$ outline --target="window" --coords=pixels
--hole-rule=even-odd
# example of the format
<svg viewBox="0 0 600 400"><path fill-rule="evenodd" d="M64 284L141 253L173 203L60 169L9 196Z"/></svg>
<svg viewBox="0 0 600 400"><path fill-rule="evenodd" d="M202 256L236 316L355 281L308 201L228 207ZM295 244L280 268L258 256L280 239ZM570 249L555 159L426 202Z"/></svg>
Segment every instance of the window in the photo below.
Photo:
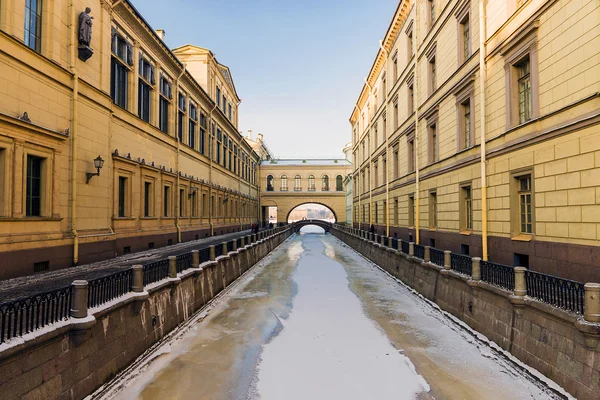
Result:
<svg viewBox="0 0 600 400"><path fill-rule="evenodd" d="M138 116L143 120L150 123L151 107L151 95L152 87L155 82L154 71L154 66L149 61L140 56L139 67L138 103Z"/></svg>
<svg viewBox="0 0 600 400"><path fill-rule="evenodd" d="M127 178L120 176L118 179L118 217L122 218L126 216L127 186Z"/></svg>
<svg viewBox="0 0 600 400"><path fill-rule="evenodd" d="M27 158L26 204L26 216L32 216L37 217L42 216L42 186L43 158L28 155Z"/></svg>
<svg viewBox="0 0 600 400"><path fill-rule="evenodd" d="M434 162L438 160L438 134L437 123L434 123L428 126L428 138L429 158L429 162Z"/></svg>
<svg viewBox="0 0 600 400"><path fill-rule="evenodd" d="M412 134L407 140L407 156L408 172L413 172L415 169L415 162L414 141L414 134Z"/></svg>
<svg viewBox="0 0 600 400"><path fill-rule="evenodd" d="M393 153L393 178L396 179L399 177L399 151L397 147L395 147Z"/></svg>
<svg viewBox="0 0 600 400"><path fill-rule="evenodd" d="M200 136L199 140L200 148L200 153L204 155L206 155L205 147L206 139L207 120L205 115L201 113L200 118Z"/></svg>
<svg viewBox="0 0 600 400"><path fill-rule="evenodd" d="M523 123L531 119L531 84L530 65L529 58L527 58L516 65L518 76L519 111L519 123Z"/></svg>
<svg viewBox="0 0 600 400"><path fill-rule="evenodd" d="M468 60L471 55L471 46L470 27L470 23L468 14L465 19L460 23L461 29L461 41L462 47L461 51L462 55L462 62Z"/></svg>
<svg viewBox="0 0 600 400"><path fill-rule="evenodd" d="M329 191L329 177L326 175L325 174L322 178L322 191Z"/></svg>
<svg viewBox="0 0 600 400"><path fill-rule="evenodd" d="M413 55L413 22L411 21L408 25L408 27L406 31L407 39L407 59L411 60L410 59Z"/></svg>
<svg viewBox="0 0 600 400"><path fill-rule="evenodd" d="M196 105L190 102L189 112L188 133L188 143L189 147L196 149L196 125L198 120L197 113L197 109Z"/></svg>
<svg viewBox="0 0 600 400"><path fill-rule="evenodd" d="M127 104L128 98L127 94L128 78L129 69L127 65L132 65L133 50L131 45L122 37L114 32L113 31L111 66L111 98L115 104L122 108L127 108Z"/></svg>
<svg viewBox="0 0 600 400"><path fill-rule="evenodd" d="M436 20L436 13L435 4L435 0L428 0L428 4L429 22L429 28L431 29L433 26Z"/></svg>
<svg viewBox="0 0 600 400"><path fill-rule="evenodd" d="M378 145L378 140L379 136L378 131L378 121L377 121L374 126L374 149L377 149Z"/></svg>
<svg viewBox="0 0 600 400"><path fill-rule="evenodd" d="M398 77L398 68L397 53L396 51L392 57L393 64L392 65L393 72L392 70L393 78L393 83L395 83L397 81Z"/></svg>
<svg viewBox="0 0 600 400"><path fill-rule="evenodd" d="M216 90L216 101L217 107L221 108L221 92L219 87L217 85Z"/></svg>
<svg viewBox="0 0 600 400"><path fill-rule="evenodd" d="M163 193L163 217L167 217L171 216L170 209L171 205L170 190L170 186L164 186Z"/></svg>
<svg viewBox="0 0 600 400"><path fill-rule="evenodd" d="M268 191L272 191L274 190L273 183L274 179L272 175L268 175L267 177L267 181L266 190Z"/></svg>
<svg viewBox="0 0 600 400"><path fill-rule="evenodd" d="M462 104L463 120L463 144L464 148L468 148L472 146L471 139L471 130L472 126L471 119L471 111L470 100Z"/></svg>
<svg viewBox="0 0 600 400"><path fill-rule="evenodd" d="M375 202L374 213L374 222L375 224L379 224L379 206L378 202Z"/></svg>
<svg viewBox="0 0 600 400"><path fill-rule="evenodd" d="M532 188L531 175L528 174L517 177L518 184L519 224L519 232L523 234L532 234Z"/></svg>
<svg viewBox="0 0 600 400"><path fill-rule="evenodd" d="M302 190L301 183L301 179L300 175L296 175L294 179L294 191L300 191Z"/></svg>
<svg viewBox="0 0 600 400"><path fill-rule="evenodd" d="M383 140L384 142L386 137L387 139L387 121L386 114L383 114L382 125L383 123L382 129L383 127L382 132L383 136Z"/></svg>
<svg viewBox="0 0 600 400"><path fill-rule="evenodd" d="M41 40L42 18L42 0L26 0L25 5L24 39L24 44L37 52L41 52Z"/></svg>
<svg viewBox="0 0 600 400"><path fill-rule="evenodd" d="M185 189L180 189L179 192L179 217L183 217L185 214Z"/></svg>
<svg viewBox="0 0 600 400"><path fill-rule="evenodd" d="M385 157L382 162L383 181L383 184L387 184L387 160Z"/></svg>
<svg viewBox="0 0 600 400"><path fill-rule="evenodd" d="M343 179L342 175L338 175L336 178L336 191L343 191Z"/></svg>
<svg viewBox="0 0 600 400"><path fill-rule="evenodd" d="M394 113L393 117L394 127L394 131L398 128L399 120L399 119L398 98L396 97L393 101L393 113Z"/></svg>
<svg viewBox="0 0 600 400"><path fill-rule="evenodd" d="M186 98L183 94L179 93L178 96L178 122L177 120L178 125L177 129L179 141L183 143L184 135L185 118L186 106Z"/></svg>
<svg viewBox="0 0 600 400"><path fill-rule="evenodd" d="M437 214L438 207L437 200L437 193L435 192L430 192L429 199L429 227L432 228L437 228L438 223Z"/></svg>
<svg viewBox="0 0 600 400"><path fill-rule="evenodd" d="M461 211L460 209L462 215L461 220L461 231L473 231L473 217L472 196L472 192L471 185L465 185L461 187L462 206L461 204Z"/></svg>
<svg viewBox="0 0 600 400"><path fill-rule="evenodd" d="M314 191L316 190L315 185L315 179L314 175L309 175L308 178L308 191Z"/></svg>
<svg viewBox="0 0 600 400"><path fill-rule="evenodd" d="M152 183L150 182L144 182L144 217L151 217L153 213L152 202L153 196Z"/></svg>
<svg viewBox="0 0 600 400"><path fill-rule="evenodd" d="M415 226L415 208L414 195L409 195L408 200L408 226L412 227Z"/></svg>
<svg viewBox="0 0 600 400"><path fill-rule="evenodd" d="M394 226L399 226L399 219L398 221L399 213L399 205L398 200L396 197L394 200Z"/></svg>
<svg viewBox="0 0 600 400"><path fill-rule="evenodd" d="M409 116L413 114L414 110L414 87L412 83L411 85L407 87L407 106L408 114Z"/></svg>
<svg viewBox="0 0 600 400"><path fill-rule="evenodd" d="M376 188L379 186L378 181L378 164L376 161L374 164L374 170L373 183L373 187Z"/></svg>
<svg viewBox="0 0 600 400"><path fill-rule="evenodd" d="M436 61L435 57L434 57L429 60L429 67L430 89L429 94L431 94L436 91L437 87L436 68Z"/></svg>
<svg viewBox="0 0 600 400"><path fill-rule="evenodd" d="M224 114L225 112L227 99L226 101L226 98L224 94L222 96L222 108Z"/></svg>
<svg viewBox="0 0 600 400"><path fill-rule="evenodd" d="M280 191L288 191L288 180L286 175L282 175L280 181L281 182Z"/></svg>
<svg viewBox="0 0 600 400"><path fill-rule="evenodd" d="M228 119L231 120L232 118L232 108L231 104L228 103Z"/></svg>
<svg viewBox="0 0 600 400"><path fill-rule="evenodd" d="M159 121L159 129L165 133L169 134L169 111L170 101L172 98L172 86L166 77L162 76L160 80Z"/></svg>

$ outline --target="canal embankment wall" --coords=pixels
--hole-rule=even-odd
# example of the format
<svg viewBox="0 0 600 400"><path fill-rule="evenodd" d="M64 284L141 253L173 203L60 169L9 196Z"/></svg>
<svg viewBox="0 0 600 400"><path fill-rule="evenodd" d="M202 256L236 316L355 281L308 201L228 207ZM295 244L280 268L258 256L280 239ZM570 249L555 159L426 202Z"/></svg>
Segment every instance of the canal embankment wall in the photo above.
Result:
<svg viewBox="0 0 600 400"><path fill-rule="evenodd" d="M455 261L459 263L462 258L438 250L436 263L432 262L434 249L419 245L419 257L415 256L415 243L399 245L397 239L385 238L352 228L335 225L329 232L387 272L472 328L484 335L503 349L557 383L578 399L589 400L600 398L600 298L597 284L585 284L585 310L580 314L563 309L528 296L524 269L516 268L512 271L499 271L505 275L501 281L511 290L481 280L480 259L469 260L469 276L453 270ZM547 290L556 290L547 282Z"/></svg>
<svg viewBox="0 0 600 400"><path fill-rule="evenodd" d="M125 274L109 277L104 281L95 282L77 281L63 295L67 303L55 301L58 295L54 293L44 302L37 298L27 299L7 311L3 318L15 320L8 328L3 324L4 342L0 342L0 400L27 399L82 399L108 381L181 324L187 321L227 287L294 233L291 227L280 227L208 249L205 255L196 251L184 256L170 257L166 262L134 267ZM52 318L59 321L40 328L36 321L47 319L47 313L59 312L63 305L68 312L64 318ZM30 306L36 302L44 305L41 310ZM8 341L5 331L14 332ZM21 332L24 324L27 328L27 333Z"/></svg>

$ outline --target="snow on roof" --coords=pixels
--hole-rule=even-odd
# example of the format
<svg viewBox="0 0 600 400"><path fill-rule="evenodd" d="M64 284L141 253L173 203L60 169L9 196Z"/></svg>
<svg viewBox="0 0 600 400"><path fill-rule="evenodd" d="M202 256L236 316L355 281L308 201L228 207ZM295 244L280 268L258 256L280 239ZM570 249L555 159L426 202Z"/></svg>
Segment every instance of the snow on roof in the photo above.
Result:
<svg viewBox="0 0 600 400"><path fill-rule="evenodd" d="M292 166L312 165L315 166L333 166L337 165L342 166L348 166L352 165L348 160L344 159L273 159L271 160L265 160L261 162L261 165L269 165Z"/></svg>

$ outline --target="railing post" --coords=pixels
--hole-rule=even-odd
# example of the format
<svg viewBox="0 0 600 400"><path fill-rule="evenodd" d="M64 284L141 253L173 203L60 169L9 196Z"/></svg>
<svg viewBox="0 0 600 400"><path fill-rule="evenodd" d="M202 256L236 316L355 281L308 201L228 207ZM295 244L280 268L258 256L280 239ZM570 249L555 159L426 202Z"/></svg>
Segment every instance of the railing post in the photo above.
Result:
<svg viewBox="0 0 600 400"><path fill-rule="evenodd" d="M450 270L451 268L451 251L447 250L445 250L444 253L444 269L446 270Z"/></svg>
<svg viewBox="0 0 600 400"><path fill-rule="evenodd" d="M430 246L424 246L424 261L426 262L430 262Z"/></svg>
<svg viewBox="0 0 600 400"><path fill-rule="evenodd" d="M251 243L254 243L256 240L256 234L252 234L251 237Z"/></svg>
<svg viewBox="0 0 600 400"><path fill-rule="evenodd" d="M243 235L240 239L240 247L244 247L245 245L245 238Z"/></svg>
<svg viewBox="0 0 600 400"><path fill-rule="evenodd" d="M198 250L192 250L192 268L199 268L200 261L199 252Z"/></svg>
<svg viewBox="0 0 600 400"><path fill-rule="evenodd" d="M586 283L584 286L585 293L584 302L584 317L586 321L596 323L600 323L600 283Z"/></svg>
<svg viewBox="0 0 600 400"><path fill-rule="evenodd" d="M209 248L209 260L211 261L215 261L215 247L214 245L210 245Z"/></svg>
<svg viewBox="0 0 600 400"><path fill-rule="evenodd" d="M143 282L143 266L141 265L136 265L132 266L132 292L143 292L144 287Z"/></svg>
<svg viewBox="0 0 600 400"><path fill-rule="evenodd" d="M228 253L228 247L227 242L222 242L222 255L227 255Z"/></svg>
<svg viewBox="0 0 600 400"><path fill-rule="evenodd" d="M168 277L171 278L177 278L177 263L176 256L169 256L168 258L169 262L168 271Z"/></svg>
<svg viewBox="0 0 600 400"><path fill-rule="evenodd" d="M526 268L522 267L516 267L514 268L515 278L515 287L514 292L515 296L522 296L520 297L526 296L527 292L526 284L525 275Z"/></svg>
<svg viewBox="0 0 600 400"><path fill-rule="evenodd" d="M72 282L71 289L71 293L70 316L73 318L84 318L88 316L88 282L85 280L76 280Z"/></svg>
<svg viewBox="0 0 600 400"><path fill-rule="evenodd" d="M233 251L237 251L237 240L235 239L233 239Z"/></svg>
<svg viewBox="0 0 600 400"><path fill-rule="evenodd" d="M414 242L409 242L409 256L414 257Z"/></svg>
<svg viewBox="0 0 600 400"><path fill-rule="evenodd" d="M472 280L477 281L481 280L481 273L480 264L481 258L477 257L473 257L472 260Z"/></svg>

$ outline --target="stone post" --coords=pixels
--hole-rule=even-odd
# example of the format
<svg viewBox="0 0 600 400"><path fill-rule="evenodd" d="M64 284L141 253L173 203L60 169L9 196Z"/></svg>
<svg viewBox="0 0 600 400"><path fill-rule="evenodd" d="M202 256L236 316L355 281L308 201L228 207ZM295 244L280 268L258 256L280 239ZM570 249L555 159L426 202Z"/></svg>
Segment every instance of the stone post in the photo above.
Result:
<svg viewBox="0 0 600 400"><path fill-rule="evenodd" d="M168 277L171 278L177 278L177 265L176 256L169 256L168 258L169 262L168 271Z"/></svg>
<svg viewBox="0 0 600 400"><path fill-rule="evenodd" d="M228 247L227 242L222 242L222 255L227 255L228 253Z"/></svg>
<svg viewBox="0 0 600 400"><path fill-rule="evenodd" d="M444 269L446 270L450 270L451 268L451 251L447 250L445 250L444 253Z"/></svg>
<svg viewBox="0 0 600 400"><path fill-rule="evenodd" d="M472 260L472 280L477 281L481 280L481 273L480 264L481 258L477 257L473 257Z"/></svg>
<svg viewBox="0 0 600 400"><path fill-rule="evenodd" d="M144 288L143 281L143 266L141 265L136 265L132 266L132 292L142 292Z"/></svg>
<svg viewBox="0 0 600 400"><path fill-rule="evenodd" d="M430 262L430 246L424 246L424 261L426 262Z"/></svg>
<svg viewBox="0 0 600 400"><path fill-rule="evenodd" d="M211 261L215 261L215 247L214 245L210 245L209 248L209 260Z"/></svg>
<svg viewBox="0 0 600 400"><path fill-rule="evenodd" d="M198 250L192 250L192 268L199 268L200 261L199 252Z"/></svg>
<svg viewBox="0 0 600 400"><path fill-rule="evenodd" d="M410 242L409 245L409 256L414 257L414 242Z"/></svg>
<svg viewBox="0 0 600 400"><path fill-rule="evenodd" d="M256 234L252 234L251 237L251 243L254 243L256 240Z"/></svg>
<svg viewBox="0 0 600 400"><path fill-rule="evenodd" d="M233 239L233 251L237 251L237 240L235 239Z"/></svg>
<svg viewBox="0 0 600 400"><path fill-rule="evenodd" d="M514 292L515 296L526 296L527 292L525 277L525 274L526 268L522 267L516 267L514 268L515 278L515 287Z"/></svg>
<svg viewBox="0 0 600 400"><path fill-rule="evenodd" d="M70 316L73 318L84 318L88 316L88 282L85 280L76 280L72 282L71 289L72 290L71 295Z"/></svg>
<svg viewBox="0 0 600 400"><path fill-rule="evenodd" d="M596 323L600 323L600 283L586 283L584 286L585 293L584 302L584 317L586 321Z"/></svg>

